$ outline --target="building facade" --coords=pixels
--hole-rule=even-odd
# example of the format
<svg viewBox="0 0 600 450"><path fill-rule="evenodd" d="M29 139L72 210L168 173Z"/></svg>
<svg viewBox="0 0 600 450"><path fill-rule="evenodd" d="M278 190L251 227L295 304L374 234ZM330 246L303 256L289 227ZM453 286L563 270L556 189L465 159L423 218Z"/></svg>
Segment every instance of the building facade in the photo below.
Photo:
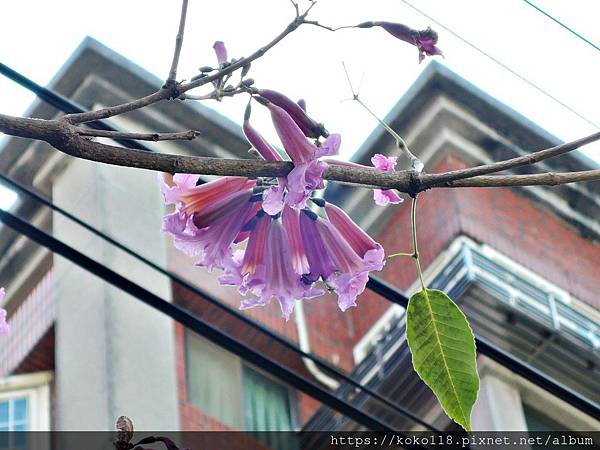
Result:
<svg viewBox="0 0 600 450"><path fill-rule="evenodd" d="M253 365L219 347L43 247L0 224L0 281L9 291L5 301L12 332L0 346L0 429L111 430L118 415L129 415L141 430L349 430L361 427ZM550 188L436 189L421 195L418 214L420 246L427 284L448 292L464 310L476 333L595 402L600 402L600 241L600 184L581 184ZM191 260L175 250L160 230L165 210L154 173L75 160L42 143L9 138L0 152L0 172L37 192L158 265L165 267L230 307L237 308L239 296L235 290L217 285L217 275L194 266ZM455 429L430 392L413 371L405 339L403 309L368 290L359 299L359 306L341 314L332 296L299 303L292 319L285 323L276 304L242 312L253 320L322 358L440 429ZM386 118L433 173L512 157L559 143L557 139L437 63L431 63ZM210 301L159 273L20 191L10 211L160 296L182 306L209 323L399 429L422 429L418 425L344 383ZM484 356L478 356L482 386L472 419L476 430L599 429L596 420ZM65 64L49 87L88 109L119 103L154 91L162 82L89 37ZM201 136L194 141L147 144L153 151L249 159L249 146L238 126L202 105L172 101L162 103L110 120L118 128L140 131L201 130ZM375 207L371 191L331 184L325 198L341 206L391 253L406 251L410 247L409 206ZM394 258L378 276L408 294L416 290L416 274L412 261ZM378 128L356 153L354 160L367 165L373 153L397 155L393 140ZM585 170L598 165L574 152L527 170ZM29 109L28 116L50 118L60 113L40 100Z"/></svg>

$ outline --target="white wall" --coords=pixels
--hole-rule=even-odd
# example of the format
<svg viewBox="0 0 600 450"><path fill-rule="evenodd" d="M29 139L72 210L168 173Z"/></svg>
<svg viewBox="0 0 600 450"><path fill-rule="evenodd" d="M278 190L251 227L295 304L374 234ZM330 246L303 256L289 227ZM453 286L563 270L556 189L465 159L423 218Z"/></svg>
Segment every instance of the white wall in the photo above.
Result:
<svg viewBox="0 0 600 450"><path fill-rule="evenodd" d="M176 384L173 323L170 319L59 256L55 256L58 319L56 330L56 425L58 430L113 430L117 416L126 415L132 418L137 430L176 430L179 426L179 419ZM163 208L155 173L92 163L81 160L72 160L67 168L55 182L53 194L56 203L163 266L166 258L165 240L160 230ZM168 280L55 213L53 219L55 236L166 299L170 299L170 284Z"/></svg>

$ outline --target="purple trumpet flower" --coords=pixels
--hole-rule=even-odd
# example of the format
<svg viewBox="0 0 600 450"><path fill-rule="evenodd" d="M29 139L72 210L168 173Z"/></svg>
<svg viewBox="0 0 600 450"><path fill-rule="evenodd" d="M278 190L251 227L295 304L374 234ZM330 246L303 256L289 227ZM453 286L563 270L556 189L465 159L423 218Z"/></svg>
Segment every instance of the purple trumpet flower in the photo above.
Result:
<svg viewBox="0 0 600 450"><path fill-rule="evenodd" d="M365 240L363 233L357 226L351 226L347 224L339 229L328 220L320 218L310 211L304 210L300 217L300 227L307 258L311 271L302 278L307 283L312 283L321 278L334 289L338 295L338 305L342 311L356 305L357 296L364 291L370 270L382 270L384 263L384 255L383 248L373 241L372 247L362 254L358 253L355 249L360 249ZM338 220L352 222L347 216ZM354 247L349 242L355 242Z"/></svg>
<svg viewBox="0 0 600 450"><path fill-rule="evenodd" d="M306 104L303 99L296 103L283 94L273 90L261 89L256 92L262 97L286 111L298 126L307 138L318 138L321 136L327 137L328 134L323 125L318 123L308 116L306 112Z"/></svg>
<svg viewBox="0 0 600 450"><path fill-rule="evenodd" d="M9 334L10 328L6 320L7 313L5 309L0 309L0 336L5 336ZM0 288L0 301L1 303L4 299L5 295L5 290L4 288Z"/></svg>
<svg viewBox="0 0 600 450"><path fill-rule="evenodd" d="M438 55L443 56L442 51L434 45L438 43L438 34L429 27L425 30L415 30L403 24L383 21L368 21L356 26L360 28L368 28L378 26L382 28L395 37L417 47L419 51L419 63L422 62L426 55L431 56Z"/></svg>
<svg viewBox="0 0 600 450"><path fill-rule="evenodd" d="M178 174L172 177L168 176L161 177L161 188L167 204L176 204L176 211L164 217L163 230L173 236L176 248L191 256L200 256L197 264L202 266L223 268L231 265L232 255L231 245L238 239L244 225L260 208L260 203L251 202L255 182L242 177L225 177L196 187L197 175Z"/></svg>
<svg viewBox="0 0 600 450"><path fill-rule="evenodd" d="M302 282L301 276L295 271L292 263L293 253L290 237L280 218L264 214L259 216L254 224L240 269L240 274L243 278L240 292L251 292L255 297L244 298L239 309L245 309L268 304L273 297L277 299L280 305L283 317L288 321L296 301L321 295L324 292Z"/></svg>
<svg viewBox="0 0 600 450"><path fill-rule="evenodd" d="M397 204L403 202L403 198L394 190L390 189L373 189L375 203L380 206L385 206L389 204ZM395 171L397 157L387 157L380 154L376 154L370 159L374 167L383 172L391 172Z"/></svg>
<svg viewBox="0 0 600 450"><path fill-rule="evenodd" d="M283 108L260 97L261 102L269 108L275 128L286 152L294 164L294 169L285 177L280 177L278 185L267 189L257 187L255 181L242 177L226 177L198 186L198 176L189 174L165 175L160 177L161 188L166 204L175 204L175 211L164 218L163 230L173 236L175 246L189 255L198 257L197 265L222 269L225 273L218 279L221 284L237 286L241 294L246 296L239 307L245 309L268 304L274 297L278 301L284 318L288 320L297 301L322 295L324 291L314 287L321 279L337 292L339 308L343 311L356 304L357 296L364 291L370 270L382 270L384 263L384 249L363 231L339 208L322 200L312 199L315 204L322 207L326 217L321 217L304 207L314 190L324 188L323 174L327 166L319 157L337 154L341 136L332 133L320 146L310 142L290 114ZM243 128L248 140L265 160L280 161L285 158L249 124L250 110L248 107ZM395 159L376 155L373 161L382 170L394 170Z"/></svg>

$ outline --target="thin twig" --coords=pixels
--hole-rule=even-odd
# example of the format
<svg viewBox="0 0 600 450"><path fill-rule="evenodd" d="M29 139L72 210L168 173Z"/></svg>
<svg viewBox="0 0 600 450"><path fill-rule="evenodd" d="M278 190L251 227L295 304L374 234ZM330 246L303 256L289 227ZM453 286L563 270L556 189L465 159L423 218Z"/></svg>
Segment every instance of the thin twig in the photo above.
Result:
<svg viewBox="0 0 600 450"><path fill-rule="evenodd" d="M322 24L320 22L311 20L305 20L304 23L306 24L315 26L333 32L343 29L356 28L356 26L355 25L351 25L336 27L334 27Z"/></svg>
<svg viewBox="0 0 600 450"><path fill-rule="evenodd" d="M425 186L474 177L502 171L526 165L531 165L546 159L562 155L594 141L600 140L600 132L598 132L577 140L567 143L521 156L490 164L482 165L476 167L423 176L422 180Z"/></svg>
<svg viewBox="0 0 600 450"><path fill-rule="evenodd" d="M101 120L139 109L161 101L170 98L171 95L170 90L164 88L149 95L130 102L93 111L82 113L66 114L62 119L66 122L72 124L78 124L97 120Z"/></svg>
<svg viewBox="0 0 600 450"><path fill-rule="evenodd" d="M574 172L549 172L537 174L525 175L496 175L478 176L471 178L434 184L430 187L488 187L519 186L531 186L542 185L553 186L579 182L597 181L600 180L600 168L591 170Z"/></svg>
<svg viewBox="0 0 600 450"><path fill-rule="evenodd" d="M125 132L91 129L77 129L77 133L83 136L91 136L98 137L131 139L135 140L154 141L185 140L193 140L201 134L199 131L193 130L189 130L185 132L161 133L141 133Z"/></svg>
<svg viewBox="0 0 600 450"><path fill-rule="evenodd" d="M300 15L299 7L297 2L293 0L290 0L295 10L296 16L297 17L301 16Z"/></svg>
<svg viewBox="0 0 600 450"><path fill-rule="evenodd" d="M307 20L305 20L304 23L310 25L311 25L328 30L329 31L336 31L336 29L332 27L325 25L322 24L317 21Z"/></svg>
<svg viewBox="0 0 600 450"><path fill-rule="evenodd" d="M350 77L344 62L341 62L352 93L352 100L358 102L371 116L375 118L384 129L395 139L397 147L408 157L411 163L411 168L420 174L424 166L422 162L411 152L403 138L397 133L386 123L377 116L359 97L358 92L355 91L351 82ZM362 84L362 78L361 80L361 86Z"/></svg>
<svg viewBox="0 0 600 450"><path fill-rule="evenodd" d="M70 114L63 116L64 121L71 124L76 124L105 119L111 117L142 108L161 101L171 98L179 98L183 93L222 78L247 65L251 62L261 57L289 34L294 31L303 24L310 9L314 6L314 1L309 8L302 14L291 22L286 28L267 44L256 51L246 58L242 58L234 63L222 68L211 75L194 80L187 83L166 85L158 91L154 93L136 100L119 105L109 107L90 112Z"/></svg>
<svg viewBox="0 0 600 450"><path fill-rule="evenodd" d="M188 4L188 0L183 0L182 3L180 19L179 27L175 42L175 48L174 52L171 66L167 80L167 84L171 82L172 83L176 81L177 70L178 64L183 42L185 26L187 11Z"/></svg>

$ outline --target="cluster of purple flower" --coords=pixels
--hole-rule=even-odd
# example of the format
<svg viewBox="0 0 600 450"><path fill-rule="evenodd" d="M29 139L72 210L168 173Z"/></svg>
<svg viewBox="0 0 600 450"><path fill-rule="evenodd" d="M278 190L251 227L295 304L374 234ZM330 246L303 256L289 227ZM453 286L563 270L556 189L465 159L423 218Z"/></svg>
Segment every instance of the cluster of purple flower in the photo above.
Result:
<svg viewBox="0 0 600 450"><path fill-rule="evenodd" d="M164 230L173 236L175 246L189 255L198 257L197 265L224 270L224 275L218 279L222 284L235 285L245 297L240 305L242 309L265 305L273 298L278 299L284 318L289 319L297 300L319 296L325 292L315 286L321 281L338 294L338 305L343 310L356 305L357 296L365 289L369 272L383 269L384 249L355 224L347 214L336 206L321 199L311 198L313 191L324 188L323 176L328 164L318 158L338 154L340 135L328 133L307 115L303 107L277 92L258 89L256 99L268 108L275 128L286 153L294 164L294 169L285 177L278 178L276 186L263 187L245 177L226 177L197 186L198 176L182 174L161 176L162 191L167 204L175 204L175 211L164 218ZM250 143L265 160L284 160L283 156L252 127L248 108L242 129ZM378 155L376 166L381 170L393 170L395 160ZM381 203L401 201L396 193L383 193ZM314 209L306 207L309 200Z"/></svg>

